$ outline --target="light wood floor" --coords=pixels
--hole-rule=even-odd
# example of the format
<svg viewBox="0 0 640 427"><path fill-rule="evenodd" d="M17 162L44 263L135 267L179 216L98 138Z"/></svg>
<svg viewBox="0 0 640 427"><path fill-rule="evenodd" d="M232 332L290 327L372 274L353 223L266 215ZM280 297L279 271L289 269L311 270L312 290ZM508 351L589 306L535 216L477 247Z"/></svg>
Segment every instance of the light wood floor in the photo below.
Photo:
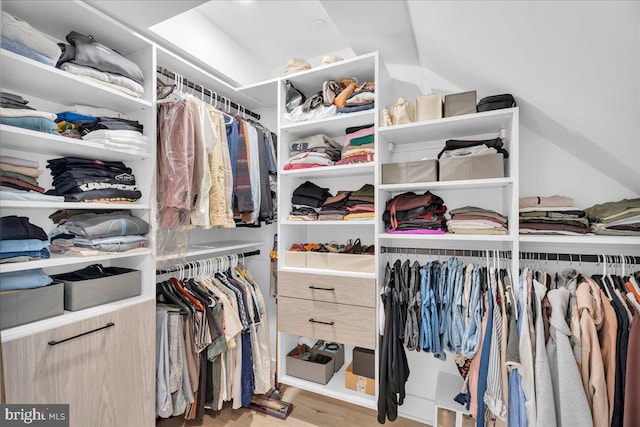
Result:
<svg viewBox="0 0 640 427"><path fill-rule="evenodd" d="M209 426L248 427L294 426L299 427L373 427L378 425L376 411L323 396L291 387L283 388L284 393L283 400L294 405L293 411L286 421L245 408L237 410L226 408L216 415L207 410L203 420L186 421L180 417L176 417L164 420L160 420L156 423L157 427ZM395 422L385 424L395 427L427 427L427 425L399 417Z"/></svg>

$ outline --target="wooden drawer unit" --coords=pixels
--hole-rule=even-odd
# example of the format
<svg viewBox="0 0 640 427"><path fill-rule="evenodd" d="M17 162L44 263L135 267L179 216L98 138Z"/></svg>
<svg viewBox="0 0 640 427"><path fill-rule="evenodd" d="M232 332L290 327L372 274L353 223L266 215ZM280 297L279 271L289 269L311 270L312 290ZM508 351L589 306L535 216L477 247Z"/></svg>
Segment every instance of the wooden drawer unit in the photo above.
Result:
<svg viewBox="0 0 640 427"><path fill-rule="evenodd" d="M7 403L70 404L70 427L86 427L154 426L155 392L154 382L155 302L149 301L67 325L3 343L3 357Z"/></svg>
<svg viewBox="0 0 640 427"><path fill-rule="evenodd" d="M287 297L278 298L278 327L280 331L292 334L316 338L365 348L374 349L376 340L376 312L374 308L332 303Z"/></svg>
<svg viewBox="0 0 640 427"><path fill-rule="evenodd" d="M278 276L278 292L280 296L333 303L375 308L376 298L376 292L375 279L369 279L328 275L321 275L287 272L280 272Z"/></svg>

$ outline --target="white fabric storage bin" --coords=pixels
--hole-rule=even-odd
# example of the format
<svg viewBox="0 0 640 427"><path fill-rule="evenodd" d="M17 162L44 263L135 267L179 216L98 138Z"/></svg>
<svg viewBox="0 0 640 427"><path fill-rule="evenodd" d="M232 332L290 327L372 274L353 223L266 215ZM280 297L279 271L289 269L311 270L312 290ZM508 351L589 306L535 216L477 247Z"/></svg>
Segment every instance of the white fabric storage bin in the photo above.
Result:
<svg viewBox="0 0 640 427"><path fill-rule="evenodd" d="M285 251L285 265L289 267L301 267L303 268L307 266L306 264L307 252L291 251Z"/></svg>
<svg viewBox="0 0 640 427"><path fill-rule="evenodd" d="M306 252L306 267L309 268L328 269L328 253L316 252Z"/></svg>
<svg viewBox="0 0 640 427"><path fill-rule="evenodd" d="M442 94L438 93L436 94L424 95L416 98L416 122L439 119L443 117L443 103Z"/></svg>
<svg viewBox="0 0 640 427"><path fill-rule="evenodd" d="M375 270L375 256L371 255L348 254L334 253L329 253L328 261L329 259L328 268L334 270L358 272L362 272L373 273Z"/></svg>
<svg viewBox="0 0 640 427"><path fill-rule="evenodd" d="M503 154L491 154L469 157L459 157L441 158L439 161L439 181L500 178L504 177L504 161Z"/></svg>
<svg viewBox="0 0 640 427"><path fill-rule="evenodd" d="M406 183L429 182L437 181L437 160L433 159L412 162L396 163L382 164L382 184L399 184Z"/></svg>
<svg viewBox="0 0 640 427"><path fill-rule="evenodd" d="M0 293L0 321L1 329L5 329L24 324L64 314L64 285L61 283L54 283L47 286L30 289L5 291Z"/></svg>

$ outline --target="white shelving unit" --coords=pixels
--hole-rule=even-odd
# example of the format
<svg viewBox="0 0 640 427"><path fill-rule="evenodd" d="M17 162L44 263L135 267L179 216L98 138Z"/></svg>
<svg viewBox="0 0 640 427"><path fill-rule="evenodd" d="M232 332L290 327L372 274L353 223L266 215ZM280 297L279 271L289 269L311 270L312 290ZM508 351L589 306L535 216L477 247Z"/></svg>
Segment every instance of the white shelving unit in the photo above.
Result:
<svg viewBox="0 0 640 427"><path fill-rule="evenodd" d="M255 250L260 248L264 243L260 241L248 241L227 240L223 241L218 241L205 244L197 244L191 245L186 253L186 258L190 259L223 255ZM179 258L179 255L168 255L164 256L158 256L156 261L164 261Z"/></svg>
<svg viewBox="0 0 640 427"><path fill-rule="evenodd" d="M97 419L108 420L104 424L152 426L154 422L153 387L153 331L147 327L154 324L155 264L151 248L142 248L123 252L106 252L93 256L75 256L52 254L51 258L19 263L0 264L0 274L42 268L48 275L69 272L94 264L139 270L141 295L76 311L65 311L62 315L5 329L0 334L2 340L7 403L31 401L70 403L71 426L90 425ZM64 41L67 34L73 31L92 36L99 42L116 50L139 66L145 76L143 97L133 97L96 82L80 77L5 50L0 49L0 87L5 91L23 96L34 108L55 113L65 111L69 105L80 104L109 108L143 124L144 134L150 141L149 152L113 149L101 144L0 124L0 154L35 160L45 172L37 179L40 187L51 188L52 177L45 167L48 159L69 156L108 161L121 161L131 168L142 196L138 203L81 203L26 201L1 201L0 214L25 216L49 233L56 226L47 216L58 209L100 210L105 209L127 209L150 223L153 178L155 173L155 46L123 25L79 0L63 0L53 2L4 2L3 10L27 22L56 41ZM92 403L85 396L101 387L120 391L118 396L105 395L103 401ZM106 418L101 413L105 407L115 407L117 399L125 399L131 406L126 414L110 413ZM49 340L61 340L78 336L84 337L56 348L46 345ZM106 366L120 366L118 374L102 375ZM98 327L112 321L116 323L108 332L89 333L102 330ZM58 388L55 384L71 384L75 387ZM127 360L126 366L119 361L124 354ZM43 367L54 360L55 368ZM88 366L95 376L85 374Z"/></svg>
<svg viewBox="0 0 640 427"><path fill-rule="evenodd" d="M286 266L284 252L294 243L337 241L344 244L348 239L360 238L363 245L375 244L375 221L295 221L287 219L291 206L291 196L296 187L308 180L319 186L329 188L333 195L339 190L356 190L365 184L375 184L376 167L374 162L290 170L282 170L289 157L289 145L297 139L322 133L339 142L344 140L346 128L350 127L377 123L377 108L349 114L340 114L325 118L284 124L282 118L285 112L284 80L291 80L296 88L307 94L312 94L321 88L323 82L329 79L338 80L347 77L356 77L360 83L375 80L378 93L378 53L372 53L277 79L279 123L279 175L278 189L279 201L278 244L279 248L278 271L280 276L295 275L303 281L326 281L333 277L350 278L371 284L370 291L375 292L376 273ZM327 386L286 375L286 355L299 337L280 331L278 340L279 382L370 408L375 408L376 397L345 388L345 371L351 359L350 343L346 341L345 364L340 371L336 372ZM375 307L363 309L370 314L371 328L375 328ZM347 301L336 301L336 308L348 303ZM278 324L289 321L279 315ZM376 96L376 108L382 101ZM336 335L340 336L340 331L335 331Z"/></svg>

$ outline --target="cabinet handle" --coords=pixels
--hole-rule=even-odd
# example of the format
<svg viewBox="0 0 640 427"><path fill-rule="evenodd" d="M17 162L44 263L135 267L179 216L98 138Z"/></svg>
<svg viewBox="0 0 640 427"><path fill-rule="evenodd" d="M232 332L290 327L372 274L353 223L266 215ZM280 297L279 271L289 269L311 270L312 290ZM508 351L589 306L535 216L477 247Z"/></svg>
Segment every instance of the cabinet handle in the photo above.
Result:
<svg viewBox="0 0 640 427"><path fill-rule="evenodd" d="M308 289L317 290L334 291L335 289L336 288L331 288L317 287L312 285L308 287L310 288Z"/></svg>
<svg viewBox="0 0 640 427"><path fill-rule="evenodd" d="M326 325L330 325L330 326L334 325L335 322L333 321L328 322L320 321L316 320L310 317L309 322L322 324Z"/></svg>
<svg viewBox="0 0 640 427"><path fill-rule="evenodd" d="M48 345L53 346L72 340L86 335L106 329L115 326L115 322L110 322L103 326L74 336L58 341L53 340L48 342Z"/></svg>

